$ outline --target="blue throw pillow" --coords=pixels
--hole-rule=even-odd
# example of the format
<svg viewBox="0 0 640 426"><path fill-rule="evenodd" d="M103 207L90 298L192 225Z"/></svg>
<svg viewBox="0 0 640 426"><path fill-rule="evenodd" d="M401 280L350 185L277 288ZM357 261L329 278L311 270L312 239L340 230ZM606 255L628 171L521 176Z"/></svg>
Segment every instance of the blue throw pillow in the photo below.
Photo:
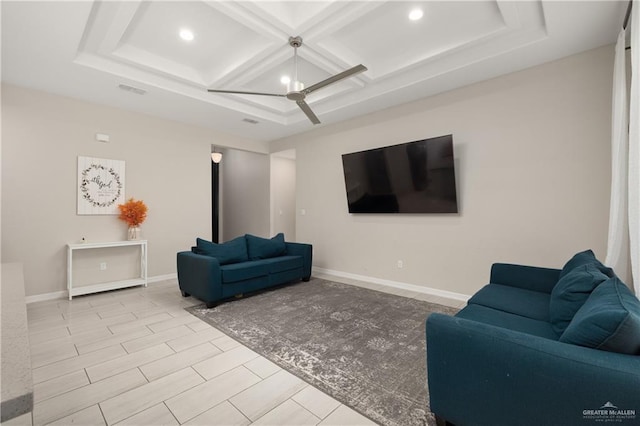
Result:
<svg viewBox="0 0 640 426"><path fill-rule="evenodd" d="M266 259L283 255L286 251L285 239L283 233L280 233L270 239L263 238L248 234L245 235L249 259L252 260Z"/></svg>
<svg viewBox="0 0 640 426"><path fill-rule="evenodd" d="M631 292L627 286L615 277L609 279L597 287L577 313L559 340L563 342L619 353L640 355L640 302Z"/></svg>
<svg viewBox="0 0 640 426"><path fill-rule="evenodd" d="M583 305L597 286L608 279L593 263L588 263L574 268L559 280L552 290L550 298L549 311L551 325L554 331L559 335L563 333L573 318L576 313Z"/></svg>
<svg viewBox="0 0 640 426"><path fill-rule="evenodd" d="M609 278L614 277L615 275L612 269L605 266L596 258L592 250L589 249L582 252L577 253L565 264L560 273L559 279L563 277L575 268L587 264L595 264L598 269Z"/></svg>
<svg viewBox="0 0 640 426"><path fill-rule="evenodd" d="M247 249L246 245L245 238L242 236L221 244L217 244L203 239L197 238L196 243L197 243L195 253L209 256L217 258L221 266L222 265L247 261L248 261Z"/></svg>

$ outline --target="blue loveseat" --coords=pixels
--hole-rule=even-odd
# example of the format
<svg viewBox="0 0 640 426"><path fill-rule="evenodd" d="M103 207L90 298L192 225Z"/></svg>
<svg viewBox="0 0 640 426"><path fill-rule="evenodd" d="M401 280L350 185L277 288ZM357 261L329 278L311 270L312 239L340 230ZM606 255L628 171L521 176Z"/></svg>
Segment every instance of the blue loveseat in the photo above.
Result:
<svg viewBox="0 0 640 426"><path fill-rule="evenodd" d="M467 306L454 316L435 314L429 316L426 323L428 384L431 410L440 424L500 426L505 425L584 425L608 422L625 425L640 425L640 302L625 285L588 250L575 255L561 270L499 263L492 265L490 282L469 300Z"/></svg>
<svg viewBox="0 0 640 426"><path fill-rule="evenodd" d="M184 297L193 296L205 302L209 308L224 300L240 294L248 293L298 280L309 281L311 276L312 256L312 246L308 244L285 242L284 235L280 233L271 239L262 238L248 234L222 244L217 244L198 238L195 245L191 250L177 253L177 268L179 287Z"/></svg>

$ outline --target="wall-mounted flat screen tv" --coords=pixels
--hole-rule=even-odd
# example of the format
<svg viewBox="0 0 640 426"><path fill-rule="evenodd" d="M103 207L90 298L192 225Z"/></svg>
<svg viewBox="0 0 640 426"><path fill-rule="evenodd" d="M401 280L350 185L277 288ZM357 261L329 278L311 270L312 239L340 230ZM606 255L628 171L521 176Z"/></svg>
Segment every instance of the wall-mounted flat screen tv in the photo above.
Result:
<svg viewBox="0 0 640 426"><path fill-rule="evenodd" d="M454 164L453 141L452 134L422 140L342 155L343 166L349 213L458 213Z"/></svg>

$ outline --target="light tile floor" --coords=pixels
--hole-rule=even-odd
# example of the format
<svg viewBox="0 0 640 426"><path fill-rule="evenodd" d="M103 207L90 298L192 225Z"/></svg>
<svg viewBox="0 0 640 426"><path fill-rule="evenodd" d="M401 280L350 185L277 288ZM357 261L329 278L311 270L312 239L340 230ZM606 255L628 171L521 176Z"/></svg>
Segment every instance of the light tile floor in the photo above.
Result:
<svg viewBox="0 0 640 426"><path fill-rule="evenodd" d="M77 297L72 300L56 300L34 303L27 306L29 324L35 404L33 413L3 423L9 425L176 425L180 424L199 425L374 425L374 423L182 309L201 302L192 298L181 298L175 279L142 287ZM359 282L346 283L458 307L465 303Z"/></svg>

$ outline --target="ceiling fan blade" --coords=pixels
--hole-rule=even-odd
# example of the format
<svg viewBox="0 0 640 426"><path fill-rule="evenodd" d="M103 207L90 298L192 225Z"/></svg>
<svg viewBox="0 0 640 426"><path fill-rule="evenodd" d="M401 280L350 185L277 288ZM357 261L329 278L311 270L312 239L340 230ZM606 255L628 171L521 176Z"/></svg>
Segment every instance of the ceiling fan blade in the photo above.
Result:
<svg viewBox="0 0 640 426"><path fill-rule="evenodd" d="M320 124L320 121L313 111L311 109L307 103L303 100L298 100L300 101L296 101L297 104L310 120L314 125L316 124Z"/></svg>
<svg viewBox="0 0 640 426"><path fill-rule="evenodd" d="M284 97L287 95L281 94L274 94L270 93L254 92L240 91L230 90L226 90L208 89L207 92L218 93L238 94L251 95L273 96L278 97Z"/></svg>
<svg viewBox="0 0 640 426"><path fill-rule="evenodd" d="M308 94L312 92L321 88L329 85L356 74L366 71L368 68L361 64L352 68L330 77L303 90L303 94Z"/></svg>

